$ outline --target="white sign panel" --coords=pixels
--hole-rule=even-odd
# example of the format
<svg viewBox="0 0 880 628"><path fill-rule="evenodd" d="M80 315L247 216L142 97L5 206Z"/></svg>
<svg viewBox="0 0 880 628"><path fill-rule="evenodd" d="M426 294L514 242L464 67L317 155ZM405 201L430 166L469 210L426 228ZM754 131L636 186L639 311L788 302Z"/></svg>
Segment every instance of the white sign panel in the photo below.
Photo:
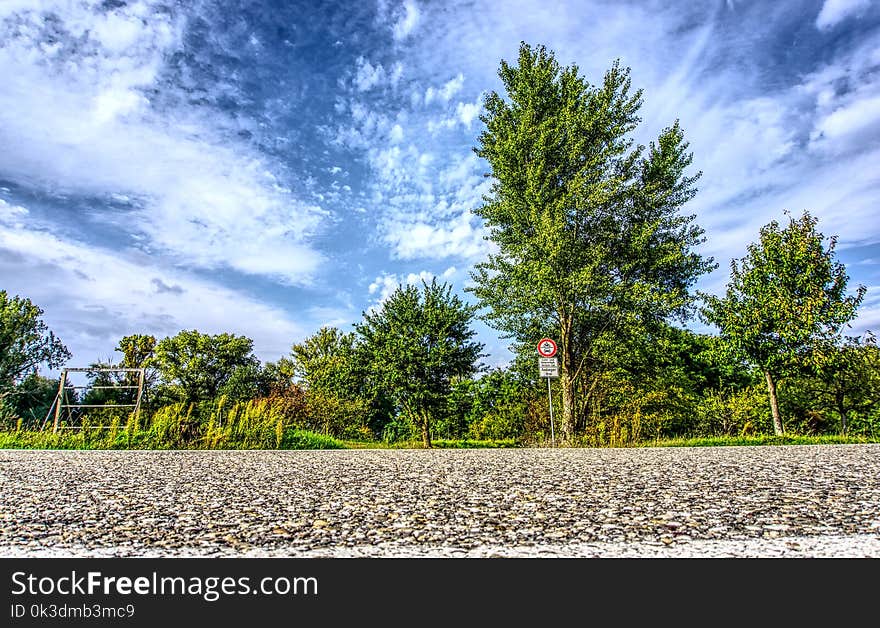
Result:
<svg viewBox="0 0 880 628"><path fill-rule="evenodd" d="M553 357L550 358L540 357L538 358L539 372L539 377L555 378L559 378L558 367L558 363L557 358Z"/></svg>

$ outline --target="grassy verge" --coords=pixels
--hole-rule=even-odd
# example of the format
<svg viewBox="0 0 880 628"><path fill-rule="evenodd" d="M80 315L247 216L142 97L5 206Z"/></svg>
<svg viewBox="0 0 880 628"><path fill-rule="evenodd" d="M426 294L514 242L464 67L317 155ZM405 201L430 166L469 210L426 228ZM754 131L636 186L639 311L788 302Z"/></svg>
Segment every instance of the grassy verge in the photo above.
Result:
<svg viewBox="0 0 880 628"><path fill-rule="evenodd" d="M57 433L33 431L0 432L0 449L75 449L79 450L122 449L155 450L185 449L204 450L267 449L296 450L345 449L422 449L421 441L403 441L392 443L376 441L361 441L339 440L332 437L298 429L288 429L283 432L280 443L274 439L235 438L211 439L204 437L185 443L163 438L154 431L139 431L131 433L125 430L95 429L65 431ZM865 437L832 435L818 436L787 435L782 436L761 435L740 437L728 436L668 439L630 444L625 447L638 448L661 447L703 447L781 445L850 444L880 442ZM504 440L441 440L432 443L436 449L463 449L514 448L522 446L512 439Z"/></svg>
<svg viewBox="0 0 880 628"><path fill-rule="evenodd" d="M432 447L439 449L473 449L496 448L515 448L521 446L512 439L492 440L473 440L469 439L455 440L448 440L432 440ZM346 447L352 449L422 449L422 441L400 441L389 443L382 441L354 441L347 440L343 442Z"/></svg>
<svg viewBox="0 0 880 628"><path fill-rule="evenodd" d="M880 441L859 436L825 435L818 436L788 435L779 436L769 435L759 435L755 436L726 436L670 439L657 441L648 441L632 445L636 447L704 447L727 446L792 445L843 444L859 444L876 442Z"/></svg>
<svg viewBox="0 0 880 628"><path fill-rule="evenodd" d="M437 448L455 449L462 448L472 449L493 448L515 448L520 446L517 442L512 439L502 439L500 440L441 440L433 441L433 446Z"/></svg>
<svg viewBox="0 0 880 628"><path fill-rule="evenodd" d="M153 432L137 432L131 433L121 430L114 433L108 429L99 430L66 431L57 433L33 431L0 432L0 449L59 449L82 450L123 449L156 450L183 449L207 450L268 449L304 450L309 449L342 449L346 446L340 441L331 437L302 430L289 429L284 432L279 447L250 439L225 439L219 442L202 439L181 445L159 438Z"/></svg>

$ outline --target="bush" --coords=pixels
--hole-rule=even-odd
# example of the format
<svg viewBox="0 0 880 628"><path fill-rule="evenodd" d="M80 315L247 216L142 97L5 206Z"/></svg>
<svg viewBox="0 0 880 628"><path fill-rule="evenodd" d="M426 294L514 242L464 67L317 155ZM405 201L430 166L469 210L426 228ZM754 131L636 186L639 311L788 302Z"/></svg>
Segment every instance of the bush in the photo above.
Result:
<svg viewBox="0 0 880 628"><path fill-rule="evenodd" d="M346 447L342 443L331 437L297 429L289 429L284 432L280 448L293 450L334 449L343 449Z"/></svg>
<svg viewBox="0 0 880 628"><path fill-rule="evenodd" d="M485 414L480 418L470 424L469 431L470 438L477 441L515 439L521 436L525 420L525 411L523 407L519 412L501 411L492 411Z"/></svg>
<svg viewBox="0 0 880 628"><path fill-rule="evenodd" d="M370 439L372 434L368 424L372 411L369 401L362 398L347 399L334 394L329 394L319 390L307 390L305 394L305 410L304 419L299 427L339 438L356 439Z"/></svg>
<svg viewBox="0 0 880 628"><path fill-rule="evenodd" d="M295 412L297 408L288 397L275 396L240 402L229 402L223 397L211 403L192 404L178 403L164 406L142 420L142 426L132 412L124 421L118 414L108 422L107 410L83 416L80 425L81 429L63 431L57 434L49 432L24 432L8 441L8 446L73 448L80 449L107 449L124 448L147 449L337 449L344 446L333 438L302 430L295 424L303 418Z"/></svg>
<svg viewBox="0 0 880 628"><path fill-rule="evenodd" d="M696 408L696 421L692 432L692 436L746 436L773 432L767 392L764 386L751 386L737 391L711 391L702 398Z"/></svg>
<svg viewBox="0 0 880 628"><path fill-rule="evenodd" d="M406 415L401 413L394 417L384 425L382 436L382 440L387 443L392 443L412 440L420 436L414 422Z"/></svg>
<svg viewBox="0 0 880 628"><path fill-rule="evenodd" d="M21 419L17 408L4 397L0 396L0 430L9 431L17 429L21 421Z"/></svg>

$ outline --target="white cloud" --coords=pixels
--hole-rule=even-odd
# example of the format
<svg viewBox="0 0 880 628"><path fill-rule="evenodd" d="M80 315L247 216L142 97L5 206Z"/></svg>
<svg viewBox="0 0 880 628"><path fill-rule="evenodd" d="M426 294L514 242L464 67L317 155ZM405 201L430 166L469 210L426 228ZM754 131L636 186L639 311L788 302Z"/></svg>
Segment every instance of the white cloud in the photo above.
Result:
<svg viewBox="0 0 880 628"><path fill-rule="evenodd" d="M374 280L368 287L368 291L370 295L375 295L377 302L382 303L400 286L400 281L396 274L391 274L383 273Z"/></svg>
<svg viewBox="0 0 880 628"><path fill-rule="evenodd" d="M313 307L308 310L309 318L313 323L310 329L319 329L322 327L334 327L343 329L350 325L353 319L353 313L351 308L344 309L336 307Z"/></svg>
<svg viewBox="0 0 880 628"><path fill-rule="evenodd" d="M29 215L29 211L25 208L20 206L11 205L3 199L0 199L0 221L8 225L17 229L23 229L25 226L24 219Z"/></svg>
<svg viewBox="0 0 880 628"><path fill-rule="evenodd" d="M845 136L868 131L880 125L880 95L853 101L837 109L818 121L811 139L816 140L823 138L827 140L837 140ZM877 135L876 131L870 135Z"/></svg>
<svg viewBox="0 0 880 628"><path fill-rule="evenodd" d="M398 61L393 65L391 70L389 73L389 81L392 85L396 85L402 77L404 72L404 64Z"/></svg>
<svg viewBox="0 0 880 628"><path fill-rule="evenodd" d="M402 12L399 18L393 25L393 35L395 40L400 41L408 37L416 28L420 21L421 13L417 4L412 0L405 0L402 7Z"/></svg>
<svg viewBox="0 0 880 628"><path fill-rule="evenodd" d="M183 22L156 8L163 3L145 0L104 13L99 2L45 1L31 7L55 12L51 33L38 10L13 14L5 4L0 22L0 75L5 78L0 94L0 126L4 133L4 150L0 152L0 176L53 193L103 197L124 196L133 200L128 215L108 214L103 218L142 238L148 251L166 255L171 261L213 269L227 267L247 274L268 274L290 284L309 283L322 258L305 242L317 229L326 212L296 198L273 174L273 164L223 129L230 123L219 111L188 109L185 105L157 110L146 94L157 84L164 59L182 47Z"/></svg>
<svg viewBox="0 0 880 628"><path fill-rule="evenodd" d="M858 311L858 318L851 323L851 329L844 329L844 334L852 336L857 335L861 335L868 331L872 331L875 335L880 333L880 285L868 285L865 297Z"/></svg>
<svg viewBox="0 0 880 628"><path fill-rule="evenodd" d="M456 190L462 194L456 198L465 204L478 201L487 190L487 181L475 187L471 187L482 179L481 174L485 167L474 153L470 152L449 161L447 167L437 174L438 181L451 190Z"/></svg>
<svg viewBox="0 0 880 628"><path fill-rule="evenodd" d="M426 128L431 135L434 135L440 131L445 130L450 130L456 127L457 118L453 117L440 117L436 119L430 119L427 121Z"/></svg>
<svg viewBox="0 0 880 628"><path fill-rule="evenodd" d="M437 276L435 274L428 271L420 271L418 274L414 273L408 273L405 283L408 285L417 285L422 282L429 283Z"/></svg>
<svg viewBox="0 0 880 628"><path fill-rule="evenodd" d="M466 129L470 129L474 121L479 115L482 110L481 96L473 103L460 102L456 103L455 110L448 115L444 114L434 118L428 119L426 123L426 128L431 135L434 135L441 131L455 129L457 125L461 125Z"/></svg>
<svg viewBox="0 0 880 628"><path fill-rule="evenodd" d="M436 101L446 103L456 95L462 89L464 82L464 76L460 72L455 78L451 79L438 88L432 86L427 88L424 95L424 102L426 105Z"/></svg>
<svg viewBox="0 0 880 628"><path fill-rule="evenodd" d="M797 94L811 99L813 114L810 119L809 148L821 155L838 155L849 152L860 152L880 141L880 77L877 72L880 61L880 39L875 38L868 40L848 54L835 58L805 77L796 90Z"/></svg>
<svg viewBox="0 0 880 628"><path fill-rule="evenodd" d="M857 14L870 6L872 0L825 0L821 10L816 20L816 27L821 30L827 30L847 18Z"/></svg>
<svg viewBox="0 0 880 628"><path fill-rule="evenodd" d="M456 113L460 122L466 127L470 128L471 125L480 113L482 108L480 101L473 103L466 103L458 102L456 108Z"/></svg>
<svg viewBox="0 0 880 628"><path fill-rule="evenodd" d="M343 106L343 112L347 109L350 113L351 123L338 126L332 133L332 142L351 149L366 150L374 147L377 141L385 142L392 129L392 119L387 115L373 108L373 104L357 100L349 100Z"/></svg>
<svg viewBox="0 0 880 628"><path fill-rule="evenodd" d="M391 257L399 259L439 259L457 257L472 261L481 257L486 251L482 229L476 226L471 210L478 205L489 184L468 145L458 147L462 158L451 156L444 140L431 142L440 152L440 156L422 149L426 128L431 135L442 129L469 128L481 109L482 94L478 94L473 103L459 102L453 107L448 102L463 89L464 75L460 73L435 88L431 87L425 93L425 102L445 105L446 112L439 117L432 117L422 106L421 98L410 101L411 109L398 109L401 103L387 94L368 103L359 99L349 100L344 108L351 112L350 124L338 128L335 135L337 143L362 151L374 177L369 186L373 204L377 207L381 241L391 246ZM372 283L373 292L380 290L380 281Z"/></svg>
<svg viewBox="0 0 880 628"><path fill-rule="evenodd" d="M716 207L740 196L750 188L771 185L773 178L779 176L777 167L781 160L793 152L796 127L790 124L788 111L782 103L769 97L761 97L713 106L695 102L695 107L702 113L688 117L685 130L692 143L691 148L703 174L697 203L702 206Z"/></svg>
<svg viewBox="0 0 880 628"><path fill-rule="evenodd" d="M417 273L410 272L405 275L384 272L375 278L368 287L368 293L373 296L375 301L373 309L385 302L400 286L421 286L422 282L429 284L436 278L445 281L451 279L457 272L457 268L453 266L448 268L439 275L425 269Z"/></svg>
<svg viewBox="0 0 880 628"><path fill-rule="evenodd" d="M426 258L431 259L444 259L450 257L460 257L471 260L485 256L492 246L483 239L484 233L477 220L471 213L466 211L445 220L428 222L412 216L401 215L396 222L390 219L385 237L386 242L393 247L394 254L402 259Z"/></svg>
<svg viewBox="0 0 880 628"><path fill-rule="evenodd" d="M356 60L356 71L354 83L358 91L363 92L367 91L380 84L385 80L386 74L384 67L380 64L374 66L362 56Z"/></svg>
<svg viewBox="0 0 880 628"><path fill-rule="evenodd" d="M113 53L122 54L135 45L142 36L146 26L141 16L114 11L108 13L96 20L90 28L90 34L98 39L104 48Z"/></svg>
<svg viewBox="0 0 880 628"><path fill-rule="evenodd" d="M404 132L400 124L395 124L392 128L389 137L392 143L399 143L403 140L404 136Z"/></svg>

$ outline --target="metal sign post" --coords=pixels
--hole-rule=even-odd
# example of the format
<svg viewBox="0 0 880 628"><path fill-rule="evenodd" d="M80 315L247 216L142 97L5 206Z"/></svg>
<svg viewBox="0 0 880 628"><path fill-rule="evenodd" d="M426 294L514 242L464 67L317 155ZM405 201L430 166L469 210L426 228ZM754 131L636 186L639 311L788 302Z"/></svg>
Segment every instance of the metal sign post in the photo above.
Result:
<svg viewBox="0 0 880 628"><path fill-rule="evenodd" d="M551 429L551 433L552 445L555 449L555 432L554 428L553 407L552 401L551 382L551 378L547 376L549 406Z"/></svg>
<svg viewBox="0 0 880 628"><path fill-rule="evenodd" d="M555 449L555 431L552 398L551 378L559 378L558 369L558 362L555 356L558 348L555 342L551 339L547 338L542 338L538 344L538 355L539 377L547 377L548 391L549 412L551 427L551 439L552 445Z"/></svg>

